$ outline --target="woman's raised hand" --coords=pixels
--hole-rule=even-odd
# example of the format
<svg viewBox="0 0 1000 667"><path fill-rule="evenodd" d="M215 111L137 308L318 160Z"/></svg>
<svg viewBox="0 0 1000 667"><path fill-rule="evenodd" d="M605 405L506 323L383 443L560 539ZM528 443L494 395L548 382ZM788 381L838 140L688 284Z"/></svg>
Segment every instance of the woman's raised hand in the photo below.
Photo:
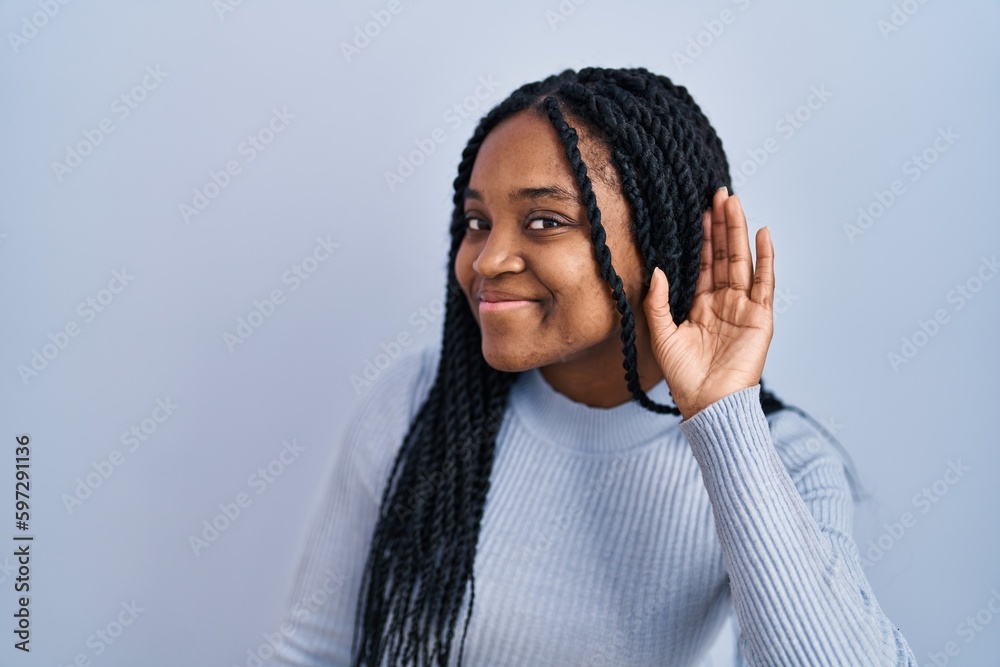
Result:
<svg viewBox="0 0 1000 667"><path fill-rule="evenodd" d="M672 321L668 300L668 281L662 270L656 268L644 304L654 354L683 418L689 419L706 406L729 394L759 383L773 331L774 254L768 227L758 230L755 238L757 263L755 269L749 246L747 224L738 197L721 188L713 197L711 210L704 213L704 239L701 253L700 272L692 305L687 319L678 326Z"/></svg>

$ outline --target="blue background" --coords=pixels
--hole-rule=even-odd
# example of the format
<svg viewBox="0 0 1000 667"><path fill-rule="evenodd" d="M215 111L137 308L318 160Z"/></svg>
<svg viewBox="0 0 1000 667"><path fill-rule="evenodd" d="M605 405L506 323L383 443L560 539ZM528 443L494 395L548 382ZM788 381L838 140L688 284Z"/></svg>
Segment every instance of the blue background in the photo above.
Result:
<svg viewBox="0 0 1000 667"><path fill-rule="evenodd" d="M951 665L991 665L1000 651L1000 617L971 632L961 627L1000 591L1000 494L996 424L1000 279L986 262L1000 254L996 207L1000 6L996 1L799 3L715 0L708 3L588 2L412 2L384 2L98 3L14 0L0 7L3 154L0 164L0 437L0 516L11 518L0 539L13 537L14 436L31 435L32 639L30 656L12 649L14 557L0 558L0 664L64 665L83 653L94 665L245 665L281 620L308 513L339 442L346 417L363 393L350 380L402 333L410 349L439 340L451 188L459 156L480 115L518 86L571 66L644 66L688 87L723 139L752 231L769 224L776 249L776 328L764 376L768 387L829 425L851 454L872 499L858 507L855 535L878 601L909 641L922 664L955 642ZM212 542L196 549L190 540L242 493L249 502ZM111 644L93 638L133 601L142 611ZM430 139L435 149L391 187L385 177ZM724 633L704 665L724 665L733 639ZM282 295L268 316L251 316L256 306L276 290ZM54 165L83 144L78 164L69 171ZM260 324L233 344L240 317ZM344 54L365 25L374 36ZM314 255L319 238L338 246ZM135 426L146 439L121 437ZM857 228L860 207L872 218ZM177 405L167 416L156 400Z"/></svg>

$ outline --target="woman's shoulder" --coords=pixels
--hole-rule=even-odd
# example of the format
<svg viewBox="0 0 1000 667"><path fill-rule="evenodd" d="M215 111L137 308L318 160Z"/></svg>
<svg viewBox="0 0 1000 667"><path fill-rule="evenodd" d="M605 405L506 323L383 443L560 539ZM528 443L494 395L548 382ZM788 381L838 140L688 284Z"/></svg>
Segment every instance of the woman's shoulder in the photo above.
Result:
<svg viewBox="0 0 1000 667"><path fill-rule="evenodd" d="M381 483L387 475L414 418L429 392L435 378L439 356L439 346L428 344L406 350L380 369L349 414L340 462L350 464L375 496L381 496Z"/></svg>
<svg viewBox="0 0 1000 667"><path fill-rule="evenodd" d="M363 413L372 413L401 418L412 418L428 393L436 372L439 354L439 345L429 343L404 350L395 358L390 358L386 355L380 355L377 360L385 359L385 364L371 364L371 368L367 370L366 382L360 393L361 397L352 412L356 415Z"/></svg>

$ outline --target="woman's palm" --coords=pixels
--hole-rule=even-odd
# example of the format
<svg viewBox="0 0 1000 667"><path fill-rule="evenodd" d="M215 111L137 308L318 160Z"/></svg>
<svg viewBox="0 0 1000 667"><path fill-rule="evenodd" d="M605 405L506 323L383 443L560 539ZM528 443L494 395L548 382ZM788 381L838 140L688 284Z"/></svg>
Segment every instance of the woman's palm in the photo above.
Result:
<svg viewBox="0 0 1000 667"><path fill-rule="evenodd" d="M700 273L692 306L685 321L676 326L670 316L666 299L660 300L668 287L665 275L645 302L653 351L673 396L685 419L722 397L759 382L773 332L773 249L767 227L756 234L757 266L754 271L748 240L746 221L736 196L728 197L721 189L713 198L713 210L705 212L705 234L701 256Z"/></svg>

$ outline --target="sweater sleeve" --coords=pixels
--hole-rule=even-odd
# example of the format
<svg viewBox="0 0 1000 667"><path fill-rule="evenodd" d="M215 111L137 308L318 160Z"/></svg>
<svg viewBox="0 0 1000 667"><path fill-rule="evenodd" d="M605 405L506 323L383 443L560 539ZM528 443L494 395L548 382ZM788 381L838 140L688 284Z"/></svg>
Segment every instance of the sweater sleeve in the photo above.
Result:
<svg viewBox="0 0 1000 667"><path fill-rule="evenodd" d="M371 538L380 508L382 491L409 424L433 380L435 351L429 347L420 352L414 351L398 359L373 383L349 417L344 437L310 509L307 532L299 551L299 561L291 583L284 620L274 642L275 654L267 667L324 667L349 665L357 602Z"/></svg>
<svg viewBox="0 0 1000 667"><path fill-rule="evenodd" d="M760 384L729 394L679 424L700 467L711 504L740 631L738 664L754 667L777 665L900 665L916 667L916 659L903 636L881 610L863 572L852 536L853 501L842 460L830 444L798 414L787 410L776 413L774 431L781 436L772 442L771 426L759 405Z"/></svg>

